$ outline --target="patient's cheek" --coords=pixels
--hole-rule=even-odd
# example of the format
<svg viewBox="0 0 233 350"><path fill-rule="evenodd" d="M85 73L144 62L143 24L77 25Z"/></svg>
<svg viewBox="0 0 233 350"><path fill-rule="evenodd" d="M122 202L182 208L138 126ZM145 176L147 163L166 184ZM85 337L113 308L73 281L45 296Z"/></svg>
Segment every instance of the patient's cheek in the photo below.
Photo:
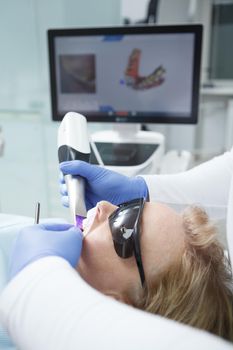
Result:
<svg viewBox="0 0 233 350"><path fill-rule="evenodd" d="M102 268L107 269L106 264L108 265L113 262L116 257L116 255L113 244L111 233L108 224L103 223L90 232L83 240L83 246L79 264L78 265L78 270L80 265L84 269L95 270Z"/></svg>
<svg viewBox="0 0 233 350"><path fill-rule="evenodd" d="M96 227L95 227L91 230L84 236L83 243L83 251L92 251L107 249L112 240L111 237L111 233L108 225L105 221L104 223L100 224Z"/></svg>
<svg viewBox="0 0 233 350"><path fill-rule="evenodd" d="M107 245L108 247L108 241L106 236L103 232L104 227L103 229L96 228L90 232L85 236L83 240L83 245L80 260L82 263L89 266L95 264L93 263L98 264L100 259L101 259L101 256L105 255L106 250L108 250Z"/></svg>
<svg viewBox="0 0 233 350"><path fill-rule="evenodd" d="M95 286L94 282L97 275L104 269L103 262L103 257L105 256L104 249L98 240L95 240L94 237L89 237L88 239L84 239L82 252L78 263L76 267L76 269L82 278L89 284L93 286Z"/></svg>

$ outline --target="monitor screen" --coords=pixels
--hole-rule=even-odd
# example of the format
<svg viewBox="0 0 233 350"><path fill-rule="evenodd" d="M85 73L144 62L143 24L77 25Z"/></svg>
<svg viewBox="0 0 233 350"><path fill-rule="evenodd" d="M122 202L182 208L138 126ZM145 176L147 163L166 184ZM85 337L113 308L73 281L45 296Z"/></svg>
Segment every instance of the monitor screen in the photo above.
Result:
<svg viewBox="0 0 233 350"><path fill-rule="evenodd" d="M104 28L56 29L48 31L52 106L52 120L61 120L67 111L76 111L86 116L88 121L99 122L169 123L197 123L202 31L202 25L162 26L149 25L135 27L131 26Z"/></svg>

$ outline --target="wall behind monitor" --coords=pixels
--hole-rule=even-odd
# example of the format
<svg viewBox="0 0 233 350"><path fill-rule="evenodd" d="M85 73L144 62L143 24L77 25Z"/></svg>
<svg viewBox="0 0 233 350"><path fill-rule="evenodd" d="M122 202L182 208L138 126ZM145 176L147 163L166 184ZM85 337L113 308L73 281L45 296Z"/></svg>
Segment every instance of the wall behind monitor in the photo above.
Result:
<svg viewBox="0 0 233 350"><path fill-rule="evenodd" d="M47 34L46 32L48 28L57 28L87 26L116 25L120 23L120 4L119 0L98 0L98 7L93 0L11 0L1 2L0 19L0 40L1 44L0 67L0 75L1 79L0 90L0 110L43 110L50 114L50 101L48 71L47 40Z"/></svg>
<svg viewBox="0 0 233 350"><path fill-rule="evenodd" d="M203 159L210 157L225 150L225 144L227 121L227 96L222 96L217 94L209 97L200 88L199 118L199 122L197 126L175 126L171 130L168 126L168 136L170 132L172 142L169 147L185 145L191 149L194 153L198 155ZM210 48L211 22L212 0L199 1L185 0L173 0L172 2L168 0L160 0L158 19L158 24L188 23L186 24L199 23L203 24L202 62L201 63L201 86L209 80L209 62Z"/></svg>
<svg viewBox="0 0 233 350"><path fill-rule="evenodd" d="M204 26L202 56L202 61L201 76L204 81L207 79L206 75L208 71L209 57L208 59L209 51L210 23L211 19L211 8L212 0L199 1L187 0L159 0L157 18L157 23L162 25L177 24L183 24L202 23ZM150 0L134 0L133 6L131 0L121 0L121 10L122 18L129 18L133 24L134 23L145 18L146 13L146 9Z"/></svg>

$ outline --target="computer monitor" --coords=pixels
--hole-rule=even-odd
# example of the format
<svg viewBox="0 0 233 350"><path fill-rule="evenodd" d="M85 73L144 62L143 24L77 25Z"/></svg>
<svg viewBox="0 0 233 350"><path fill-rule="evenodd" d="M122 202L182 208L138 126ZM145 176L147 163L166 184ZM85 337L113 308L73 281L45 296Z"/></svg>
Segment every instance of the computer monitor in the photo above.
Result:
<svg viewBox="0 0 233 350"><path fill-rule="evenodd" d="M167 26L147 25L145 26L136 26L66 29L53 29L48 31L52 114L52 120L60 121L67 111L76 111L85 115L88 121L94 122L141 123L179 123L192 124L197 123L200 72L202 25L185 25Z"/></svg>

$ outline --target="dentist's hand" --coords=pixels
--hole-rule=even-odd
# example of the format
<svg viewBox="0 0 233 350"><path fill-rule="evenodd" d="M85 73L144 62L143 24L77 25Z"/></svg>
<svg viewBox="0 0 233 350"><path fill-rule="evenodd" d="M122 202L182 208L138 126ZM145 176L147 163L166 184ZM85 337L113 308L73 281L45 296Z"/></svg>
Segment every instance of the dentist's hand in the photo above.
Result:
<svg viewBox="0 0 233 350"><path fill-rule="evenodd" d="M82 239L83 237L81 232L78 228L68 224L46 223L48 224L42 224L25 227L19 233L13 246L10 264L10 280L27 265L34 261L47 256L58 256L63 258L69 262L74 267L76 266L81 254L82 244Z"/></svg>
<svg viewBox="0 0 233 350"><path fill-rule="evenodd" d="M108 201L116 205L136 198L143 197L148 198L148 189L145 180L139 176L130 178L130 177L111 171L99 166L94 165L81 161L74 160L76 161L68 161L60 164L60 168L63 174L77 175L83 177L86 181L85 194L86 206L88 210L96 205L98 201L104 200ZM62 201L65 206L68 206L68 202L67 189L62 176L61 183L61 187Z"/></svg>

